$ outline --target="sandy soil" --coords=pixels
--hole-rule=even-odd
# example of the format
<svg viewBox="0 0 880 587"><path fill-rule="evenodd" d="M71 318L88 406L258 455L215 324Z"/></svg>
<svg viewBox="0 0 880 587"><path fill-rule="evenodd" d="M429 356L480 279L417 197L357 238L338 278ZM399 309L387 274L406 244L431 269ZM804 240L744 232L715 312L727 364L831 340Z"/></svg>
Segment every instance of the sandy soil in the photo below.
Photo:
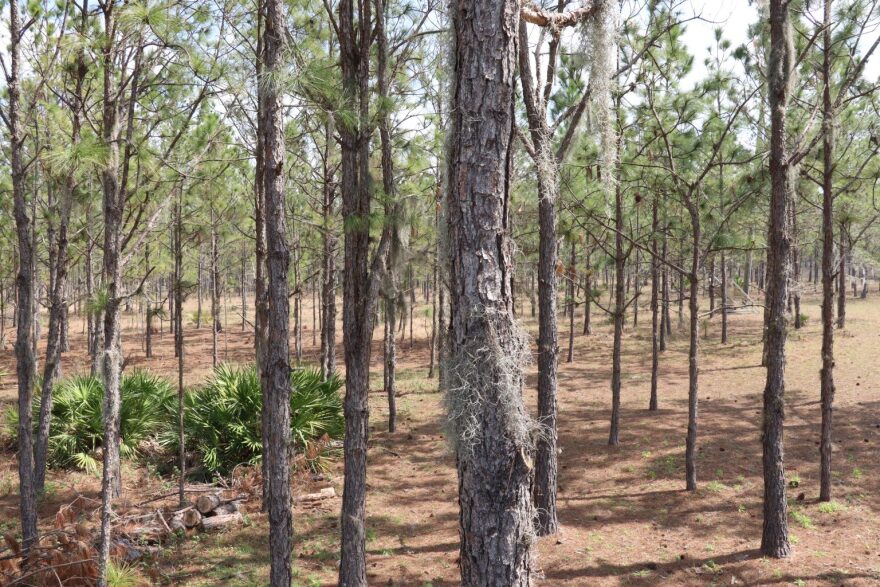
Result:
<svg viewBox="0 0 880 587"><path fill-rule="evenodd" d="M611 329L598 315L594 335L575 337L575 361L560 368L560 535L539 540L537 562L543 585L838 585L857 586L880 585L880 354L880 296L865 300L849 300L847 329L836 332L837 382L834 507L818 505L819 355L820 333L818 299L808 295L802 310L810 317L805 328L792 333L788 350L786 449L788 478L798 485L789 489L794 556L783 561L760 558L761 493L760 407L765 372L760 368L760 312L732 315L729 345L720 345L720 317L710 322L702 344L698 492L684 492L684 443L686 431L687 361L685 332L677 332L661 360L660 411L647 412L650 371L649 313L642 308L639 328L628 325L625 337L621 445L609 448ZM453 458L444 439L441 396L436 392L436 381L426 380L428 357L426 312L416 311L415 344L400 344L398 433L384 432L387 410L381 387L381 346L374 346L368 512L369 581L371 585L458 585L457 484ZM193 537L164 549L161 556L142 571L154 582L172 585L264 585L267 570L265 517L252 508L246 526L226 533ZM296 513L296 585L333 585L338 557L338 498ZM135 317L128 317L125 343L128 365L142 365L171 376L176 368L169 334L156 337L154 359L145 360ZM78 492L94 496L97 480L81 473L54 471L40 512L47 517ZM0 530L14 530L17 524L17 480L13 453L0 452ZM187 383L196 384L211 368L211 331L204 329L187 333ZM231 323L219 340L220 359L238 363L252 358L252 336ZM128 499L158 491L169 483L134 463L126 465ZM14 402L14 360L10 346L0 354L0 365L8 374L0 391L0 410ZM74 351L64 360L66 374L87 368L82 335L74 328ZM527 405L535 407L535 366L529 369ZM308 307L304 339L307 359L314 356ZM341 490L341 462L334 461L329 472L334 485ZM311 483L301 475L294 491L307 492ZM560 347L565 357L567 334Z"/></svg>

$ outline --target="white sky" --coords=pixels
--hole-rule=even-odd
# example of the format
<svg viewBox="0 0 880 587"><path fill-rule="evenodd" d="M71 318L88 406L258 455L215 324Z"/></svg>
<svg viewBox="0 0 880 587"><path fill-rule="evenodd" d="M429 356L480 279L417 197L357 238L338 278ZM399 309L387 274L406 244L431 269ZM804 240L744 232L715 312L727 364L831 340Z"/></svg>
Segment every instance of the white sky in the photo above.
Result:
<svg viewBox="0 0 880 587"><path fill-rule="evenodd" d="M745 0L691 0L690 7L684 7L685 17L695 14L700 14L704 20L697 20L687 23L683 40L689 51L694 57L694 66L682 83L685 88L690 88L706 75L703 61L707 54L707 50L714 42L714 30L721 27L723 37L730 41L733 49L748 41L747 32L749 26L758 20L757 2ZM864 75L868 79L875 80L880 79L880 54L875 53L868 62ZM880 29L867 33L862 40L862 47L867 48L880 34Z"/></svg>

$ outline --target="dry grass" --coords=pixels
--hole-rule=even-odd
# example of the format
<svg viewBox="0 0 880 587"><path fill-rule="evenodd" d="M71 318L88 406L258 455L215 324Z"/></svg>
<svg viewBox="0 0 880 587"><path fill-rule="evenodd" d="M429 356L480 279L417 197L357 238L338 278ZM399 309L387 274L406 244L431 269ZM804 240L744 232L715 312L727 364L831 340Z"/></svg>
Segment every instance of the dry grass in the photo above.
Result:
<svg viewBox="0 0 880 587"><path fill-rule="evenodd" d="M649 314L642 308L640 328L626 330L621 445L606 446L610 404L610 328L596 319L596 334L576 337L575 361L560 368L560 536L540 539L538 562L546 585L762 585L857 586L880 585L880 379L880 297L849 301L847 330L837 332L837 391L834 500L840 507L818 506L819 314L817 299L806 297L803 307L810 320L803 330L792 333L788 351L786 454L789 477L797 476L798 487L790 489L794 557L781 562L758 556L761 526L760 404L764 373L760 366L760 313L732 315L729 345L719 344L720 320L714 318L703 341L698 472L700 489L694 494L683 491L687 385L686 336L678 332L661 360L660 411L647 412L649 386ZM399 433L384 432L388 409L381 391L381 345L375 345L368 509L369 582L376 585L457 585L458 516L454 462L443 434L442 398L425 378L428 355L424 314L417 312L415 345L400 344ZM264 583L267 571L265 518L254 512L244 528L225 534L200 537L166 549L150 573L170 585L251 585ZM339 499L295 513L297 585L335 585ZM0 454L0 517L5 529L14 529L17 517L14 455ZM44 500L43 515L48 515L76 489L93 495L97 482L81 474L52 472L52 493ZM140 336L130 331L124 339L130 362L171 374L175 366L169 334L156 341L156 358L147 363L137 349ZM187 380L193 384L210 371L210 332L205 329L188 336ZM221 348L233 362L250 358L251 335L230 324ZM128 467L127 498L151 490L164 483L142 469ZM536 406L534 367L527 374L527 406ZM11 403L15 393L11 377L0 392L0 403ZM76 351L65 360L67 373L86 362ZM14 374L10 348L1 355L0 366ZM332 468L333 483L341 487L341 462ZM308 327L304 338L309 357L315 353Z"/></svg>

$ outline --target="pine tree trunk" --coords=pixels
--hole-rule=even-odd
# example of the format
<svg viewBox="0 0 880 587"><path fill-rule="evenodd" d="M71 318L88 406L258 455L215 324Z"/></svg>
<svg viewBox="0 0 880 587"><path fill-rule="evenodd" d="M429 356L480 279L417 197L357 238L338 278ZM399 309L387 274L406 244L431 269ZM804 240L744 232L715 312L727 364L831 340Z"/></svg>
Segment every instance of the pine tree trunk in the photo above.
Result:
<svg viewBox="0 0 880 587"><path fill-rule="evenodd" d="M715 278L715 259L714 255L710 255L709 260L709 265L706 280L708 288L709 304L710 302L709 313L709 319L713 318L716 310L716 301Z"/></svg>
<svg viewBox="0 0 880 587"><path fill-rule="evenodd" d="M435 256L433 262L431 297L431 305L432 309L431 316L432 320L431 324L430 345L430 358L428 378L433 379L438 358L438 300L439 278L439 238L435 249ZM435 214L435 228L440 229L437 220L439 212Z"/></svg>
<svg viewBox="0 0 880 587"><path fill-rule="evenodd" d="M20 33L21 27L19 3L13 0L10 5L10 70L7 82L8 95L7 116L9 124L10 162L18 253L16 320L17 335L15 346L19 420L18 433L18 455L20 510L23 549L26 553L38 539L36 492L34 481L33 431L31 413L32 396L36 375L35 357L33 350L33 309L36 305L34 287L35 257L31 237L34 219L29 217L24 189L25 171L22 159L23 137L20 108Z"/></svg>
<svg viewBox="0 0 880 587"><path fill-rule="evenodd" d="M174 272L175 282L174 286L175 312L173 318L175 322L174 343L176 356L178 360L177 379L178 387L177 391L178 409L177 419L178 433L178 460L179 476L178 491L179 507L185 507L186 503L185 489L186 469L186 452L184 432L184 388L183 377L185 365L184 360L183 315L183 262L182 239L182 207L181 202L183 189L181 185L178 190L175 214L174 243Z"/></svg>
<svg viewBox="0 0 880 587"><path fill-rule="evenodd" d="M591 309L593 301L593 270L591 262L591 256L592 252L588 249L585 256L585 311L583 327L583 334L588 335L592 334L591 315Z"/></svg>
<svg viewBox="0 0 880 587"><path fill-rule="evenodd" d="M52 404L52 390L56 380L61 374L61 354L63 347L62 334L67 303L66 292L68 277L68 228L75 181L73 175L68 175L63 191L59 207L57 236L54 245L54 274L50 287L50 305L47 344L42 383L38 433L35 446L34 472L35 476L34 483L37 494L42 493L44 487ZM74 126L74 143L78 142L79 124L75 117Z"/></svg>
<svg viewBox="0 0 880 587"><path fill-rule="evenodd" d="M697 490L697 469L696 465L697 449L698 415L699 393L699 310L700 276L702 269L701 261L702 231L698 207L689 195L686 201L691 222L692 244L690 274L689 311L690 315L688 360L689 372L688 399L688 417L685 460L686 470L686 490L691 491ZM684 297L683 290L680 294L680 300Z"/></svg>
<svg viewBox="0 0 880 587"><path fill-rule="evenodd" d="M358 2L357 21L352 0L339 0L339 35L343 90L347 111L357 120L338 125L341 147L341 172L342 216L345 224L343 286L343 338L346 370L344 460L344 481L341 517L341 552L339 584L345 587L366 587L366 483L369 406L368 398L370 353L377 292L374 288L369 269L370 239L368 221L371 202L369 120L369 71L373 24L371 14L372 2Z"/></svg>
<svg viewBox="0 0 880 587"><path fill-rule="evenodd" d="M833 372L834 366L833 282L834 276L834 204L833 181L834 159L834 112L831 100L831 53L832 49L831 26L831 0L824 0L823 37L823 176L822 191L823 195L822 216L822 338L821 357L822 365L820 373L821 399L820 472L820 501L830 501L832 496L832 436L835 387Z"/></svg>
<svg viewBox="0 0 880 587"><path fill-rule="evenodd" d="M103 310L103 347L101 357L104 386L103 418L104 436L102 441L103 459L101 526L101 536L99 552L99 586L105 585L111 538L112 502L121 494L120 439L120 385L122 366L120 309L122 290L121 253L122 233L134 119L135 104L138 97L143 47L139 46L136 50L130 84L130 94L126 108L126 136L122 139L117 118L119 94L114 89L117 46L115 38L106 38L103 53L103 118L102 139L106 150L105 165L101 170L103 198L104 236L102 276L107 298ZM114 4L102 5L105 30L116 30ZM125 160L120 162L120 145L125 142Z"/></svg>
<svg viewBox="0 0 880 587"><path fill-rule="evenodd" d="M768 67L768 90L771 115L770 159L771 191L766 298L767 316L767 378L764 396L762 449L763 453L764 490L762 554L773 557L787 557L791 552L788 536L786 486L784 470L783 431L784 412L786 320L785 309L790 271L791 234L787 217L792 190L791 164L787 147L786 122L791 71L794 58L788 1L784 0L770 0L770 51Z"/></svg>
<svg viewBox="0 0 880 587"><path fill-rule="evenodd" d="M454 420L459 481L461 583L467 587L492 586L521 587L531 585L534 512L530 498L531 462L534 452L527 430L530 426L522 400L522 371L517 359L522 355L524 342L513 321L510 286L512 267L509 222L509 201L514 139L514 105L519 9L517 0L479 0L452 5L454 74L450 123L448 249L451 265L450 403L466 409L469 418Z"/></svg>
<svg viewBox="0 0 880 587"><path fill-rule="evenodd" d="M721 343L726 345L728 341L728 262L725 251L720 252L721 278L721 288L720 297L722 320Z"/></svg>
<svg viewBox="0 0 880 587"><path fill-rule="evenodd" d="M321 329L321 371L325 379L335 372L336 352L335 334L336 330L336 270L335 266L336 248L336 236L331 225L331 219L335 196L335 191L332 186L333 180L333 173L331 169L330 156L331 143L333 139L332 118L325 124L325 150L323 160L323 169L322 242L323 246L322 261Z"/></svg>
<svg viewBox="0 0 880 587"><path fill-rule="evenodd" d="M240 310L241 314L241 331L245 333L247 322L246 317L248 312L247 301L247 256L246 249L242 245L240 265L240 292L241 306Z"/></svg>
<svg viewBox="0 0 880 587"><path fill-rule="evenodd" d="M396 431L396 376L395 372L396 368L396 342L394 334L395 314L395 300L386 298L385 303L386 314L385 319L384 354L384 386L387 398L389 412L388 421L388 431L392 433Z"/></svg>
<svg viewBox="0 0 880 587"><path fill-rule="evenodd" d="M667 349L667 338L670 325L670 302L669 298L670 294L670 282L668 266L664 263L668 260L668 238L664 227L662 242L662 257L663 263L660 269L660 322L658 348L661 353Z"/></svg>
<svg viewBox="0 0 880 587"><path fill-rule="evenodd" d="M573 238L570 244L570 259L568 273L569 281L567 285L568 293L569 321L569 326L568 349L566 363L573 363L574 330L575 332L575 296L576 292L575 287L576 281L576 262L575 243Z"/></svg>
<svg viewBox="0 0 880 587"><path fill-rule="evenodd" d="M659 230L658 207L658 199L655 195L652 202L652 230L651 253L651 295L650 304L652 320L652 356L649 411L656 411L658 407L658 391L659 339L662 334L662 324L660 324L659 298L660 280L660 264L657 235Z"/></svg>
<svg viewBox="0 0 880 587"><path fill-rule="evenodd" d="M268 494L270 568L269 583L273 586L288 586L292 580L293 525L290 488L290 396L289 331L290 309L288 275L290 260L290 252L287 240L286 211L284 196L285 164L284 122L281 89L276 83L276 76L282 67L286 31L283 0L263 0L265 9L262 62L266 81L260 84L260 100L263 118L263 186L265 201L265 219L268 285L267 290L268 313L266 347L263 353L262 373L268 387L266 391L267 402L263 408L263 417L267 422L267 444L264 448L269 485ZM216 252L212 263L214 298L217 290Z"/></svg>
<svg viewBox="0 0 880 587"><path fill-rule="evenodd" d="M608 444L614 446L619 445L620 413L622 375L621 371L622 345L622 338L625 316L625 294L624 287L625 257L622 233L624 229L624 223L622 203L623 197L621 188L618 184L615 189L615 260L614 309L614 334L612 352L612 371L611 375L612 409L610 430Z"/></svg>
<svg viewBox="0 0 880 587"><path fill-rule="evenodd" d="M750 293L750 288L752 279L753 265L753 260L751 247L753 246L753 229L749 227L748 248L746 252L746 263L744 271L743 291L747 297Z"/></svg>
<svg viewBox="0 0 880 587"><path fill-rule="evenodd" d="M837 317L837 321L836 325L839 330L845 328L846 308L847 284L847 258L848 254L845 221L841 220L839 223L839 265L837 269L839 282L838 284Z"/></svg>
<svg viewBox="0 0 880 587"><path fill-rule="evenodd" d="M216 220L212 204L210 219L211 229L211 265L210 269L211 277L211 312L212 334L212 366L216 367L219 361L218 356L218 334L222 329L219 311L219 259L218 240ZM268 216L268 203L267 206L267 227L271 220Z"/></svg>

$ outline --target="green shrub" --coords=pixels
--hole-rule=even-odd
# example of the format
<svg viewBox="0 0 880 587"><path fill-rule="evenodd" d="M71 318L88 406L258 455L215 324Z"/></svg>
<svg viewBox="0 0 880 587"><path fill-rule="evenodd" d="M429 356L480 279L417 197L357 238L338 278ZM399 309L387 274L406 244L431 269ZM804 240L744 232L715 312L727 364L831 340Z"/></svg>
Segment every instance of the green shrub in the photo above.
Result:
<svg viewBox="0 0 880 587"><path fill-rule="evenodd" d="M96 452L103 440L102 410L104 394L103 382L99 378L90 376L75 376L58 381L53 390L52 415L49 440L48 464L53 467L76 467L92 473L98 472L99 464ZM121 396L120 413L120 455L126 458L137 456L140 445L165 426L175 398L173 388L167 380L140 369L136 369L123 377L120 389ZM9 412L8 427L17 434L18 418L17 409ZM34 432L37 431L40 406L39 396L36 396L33 409Z"/></svg>
<svg viewBox="0 0 880 587"><path fill-rule="evenodd" d="M259 464L262 455L261 417L262 407L262 393L255 366L241 367L219 365L204 386L187 393L185 401L184 426L188 451L193 453L208 473L226 475L238 464ZM313 370L292 372L291 417L292 442L302 448L307 442L323 437L340 438L344 430L342 402L338 392L343 383L337 376L323 381L320 372ZM173 423L161 437L162 445L176 454L178 442L175 409Z"/></svg>

